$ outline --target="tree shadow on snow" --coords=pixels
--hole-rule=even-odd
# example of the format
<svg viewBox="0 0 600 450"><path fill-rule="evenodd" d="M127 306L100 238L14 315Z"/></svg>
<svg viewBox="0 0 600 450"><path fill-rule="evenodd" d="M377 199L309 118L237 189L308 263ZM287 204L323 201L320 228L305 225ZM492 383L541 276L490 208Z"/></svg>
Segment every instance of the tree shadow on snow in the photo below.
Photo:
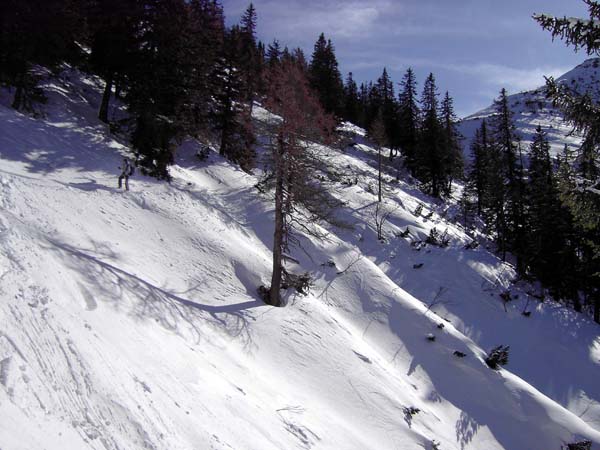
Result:
<svg viewBox="0 0 600 450"><path fill-rule="evenodd" d="M165 328L182 336L192 338L198 343L206 336L204 325L208 324L226 332L229 336L240 339L245 348L250 349L253 344L249 324L255 318L249 310L265 305L257 298L241 303L217 305L202 304L184 297L179 293L157 286L130 272L124 270L70 245L49 238L50 249L59 253L61 257L72 269L88 279L98 292L99 300L112 303L116 309L123 309L141 320L154 320Z"/></svg>

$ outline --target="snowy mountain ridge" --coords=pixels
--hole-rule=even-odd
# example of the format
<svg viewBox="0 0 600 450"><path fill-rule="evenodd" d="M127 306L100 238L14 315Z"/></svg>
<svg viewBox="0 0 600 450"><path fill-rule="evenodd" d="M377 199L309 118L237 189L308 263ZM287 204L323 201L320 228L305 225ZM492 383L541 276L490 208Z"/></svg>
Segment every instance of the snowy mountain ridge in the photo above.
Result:
<svg viewBox="0 0 600 450"><path fill-rule="evenodd" d="M288 292L286 308L264 306L255 289L270 279L273 207L269 197L258 195L256 179L213 153L205 163L194 157L199 144L190 140L180 147L171 185L135 175L129 193L116 189L117 165L130 151L95 118L102 88L98 80L68 70L43 86L49 97L44 118L31 118L0 104L0 449L295 449L558 449L567 443L587 439L600 447L600 334L597 324L551 301L538 302L530 285L511 286L514 270L487 250L483 236L477 249L464 248L473 240L454 219L457 207L440 204L419 192L408 179L395 183L391 166L385 178L384 205L391 213L384 228L385 242L378 241L373 223L376 152L358 128L346 126L358 144L343 150L329 148L331 194L347 203L338 215L351 229L323 225L330 235L322 242L300 235L302 247L293 252L299 270L312 272L315 285L307 297ZM490 349L500 344L512 346L508 366L496 372L483 362ZM450 238L447 248L424 243L433 227ZM255 108L256 121L273 120L266 110ZM511 290L511 301L504 305L499 294Z"/></svg>
<svg viewBox="0 0 600 450"><path fill-rule="evenodd" d="M523 141L523 150L527 152L536 128L539 124L546 131L553 155L561 154L565 144L576 148L581 142L581 136L576 133L572 133L572 127L563 122L563 114L545 97L546 87L542 86L536 89L509 95L509 105L514 115L514 120L517 130ZM591 58L556 79L558 83L567 85L574 91L581 94L590 93L594 99L600 94L600 58ZM490 118L496 113L493 105L466 117L459 122L459 130L464 137L463 146L466 156L470 155L469 147L477 128L481 126L481 120ZM544 84L542 79L539 84Z"/></svg>

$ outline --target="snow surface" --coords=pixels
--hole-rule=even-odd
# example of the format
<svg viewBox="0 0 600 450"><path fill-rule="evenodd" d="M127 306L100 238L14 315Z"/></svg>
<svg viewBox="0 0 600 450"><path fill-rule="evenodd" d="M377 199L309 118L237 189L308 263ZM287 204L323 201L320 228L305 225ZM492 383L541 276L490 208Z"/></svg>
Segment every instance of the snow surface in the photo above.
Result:
<svg viewBox="0 0 600 450"><path fill-rule="evenodd" d="M357 144L344 150L325 148L333 168L328 175L333 194L347 203L338 216L348 227L327 226L328 238L322 242L301 236L302 249L294 249L298 270L309 270L316 282L308 297L288 295L286 308L267 307L257 298L256 287L270 280L273 207L269 197L257 194L257 177L246 174L213 153L205 163L194 158L197 142L183 144L169 185L135 174L129 193L116 189L119 159L129 151L95 118L101 90L99 81L68 70L45 86L49 99L44 118L32 118L0 105L0 449L309 449L432 449L435 441L441 449L559 449L564 443L586 438L600 446L600 328L590 320L550 301L541 303L525 293L531 286L511 286L515 299L505 307L498 294L509 286L515 271L487 250L485 238L475 251L463 248L472 239L453 219L457 207L439 204L419 192L406 176L395 184L393 167L386 167L385 206L393 212L384 228L386 242L377 241L373 223L376 155L361 131L346 125L346 132L355 134ZM499 344L512 346L507 368L491 371L483 361L487 351ZM433 227L447 232L451 243L445 249L420 243ZM256 121L274 120L265 109L255 108ZM532 312L530 318L520 315L525 306ZM408 226L410 236L398 237Z"/></svg>

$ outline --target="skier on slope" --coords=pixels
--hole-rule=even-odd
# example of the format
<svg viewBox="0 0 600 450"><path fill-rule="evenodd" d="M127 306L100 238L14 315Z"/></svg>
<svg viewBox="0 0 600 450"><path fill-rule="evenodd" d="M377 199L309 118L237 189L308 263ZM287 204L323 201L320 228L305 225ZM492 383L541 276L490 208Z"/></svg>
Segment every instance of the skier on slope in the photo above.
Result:
<svg viewBox="0 0 600 450"><path fill-rule="evenodd" d="M134 167L127 158L123 158L122 166L119 166L119 169L121 169L121 173L118 179L118 188L121 188L123 179L125 180L125 188L128 192L129 189L128 180L130 176L134 174Z"/></svg>

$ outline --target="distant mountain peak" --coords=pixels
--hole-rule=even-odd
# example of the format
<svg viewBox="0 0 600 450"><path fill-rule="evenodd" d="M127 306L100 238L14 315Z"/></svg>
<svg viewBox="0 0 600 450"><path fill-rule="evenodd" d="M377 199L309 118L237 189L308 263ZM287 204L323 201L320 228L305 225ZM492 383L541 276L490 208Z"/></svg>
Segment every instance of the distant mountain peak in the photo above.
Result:
<svg viewBox="0 0 600 450"><path fill-rule="evenodd" d="M527 149L535 129L539 125L547 132L553 153L557 154L562 150L565 144L576 147L580 145L581 136L571 134L573 128L563 121L563 115L545 96L546 89L544 84L539 87L531 90L509 95L509 105L513 113L514 120L517 130L525 144L523 148ZM564 84L580 94L589 93L595 98L600 100L600 58L595 57L586 60L556 79L558 83ZM459 130L465 138L462 145L468 157L470 144L476 130L480 125L482 120L495 115L493 100L490 106L481 110L462 119L459 125Z"/></svg>

